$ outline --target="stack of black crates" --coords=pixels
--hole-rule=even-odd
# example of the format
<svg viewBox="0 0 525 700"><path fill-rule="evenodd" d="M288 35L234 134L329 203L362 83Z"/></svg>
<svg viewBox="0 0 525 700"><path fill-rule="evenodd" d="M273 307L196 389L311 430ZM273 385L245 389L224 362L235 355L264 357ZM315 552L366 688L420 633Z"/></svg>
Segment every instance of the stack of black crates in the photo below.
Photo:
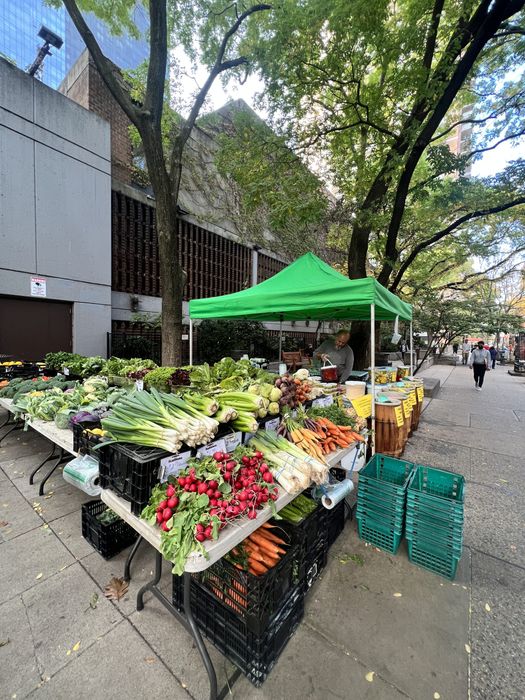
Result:
<svg viewBox="0 0 525 700"><path fill-rule="evenodd" d="M276 566L263 575L255 576L239 569L224 558L200 574L192 575L191 604L193 614L203 635L257 687L263 683L298 626L304 614L305 596L326 565L329 548L344 528L345 506L343 502L329 511L320 506L297 526L281 520L273 523L282 530L282 537L290 542L287 552ZM173 576L173 605L181 611L183 603L182 577Z"/></svg>

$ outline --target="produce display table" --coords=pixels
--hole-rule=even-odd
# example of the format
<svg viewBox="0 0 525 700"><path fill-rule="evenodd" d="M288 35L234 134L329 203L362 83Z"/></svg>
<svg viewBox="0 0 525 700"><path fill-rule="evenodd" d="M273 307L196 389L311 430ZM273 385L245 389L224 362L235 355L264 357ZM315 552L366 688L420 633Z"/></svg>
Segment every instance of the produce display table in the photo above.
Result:
<svg viewBox="0 0 525 700"><path fill-rule="evenodd" d="M74 457L78 455L73 449L73 434L71 430L57 428L54 422L36 419L26 424L52 443L52 449L48 456L34 469L29 478L29 483L33 484L35 474L49 461L55 460L53 465L40 484L39 489L39 495L42 496L44 492L44 485L60 464L69 460L71 455ZM9 413L13 413L12 403L14 402L10 399L0 398L0 405L8 411L8 420L9 418ZM23 427L23 419L15 423L0 439L0 441L15 429ZM6 419L3 425L8 424Z"/></svg>
<svg viewBox="0 0 525 700"><path fill-rule="evenodd" d="M8 425L11 418L11 413L13 413L12 406L13 401L10 399L0 398L0 406L6 410L7 414L0 426L2 428ZM20 429L23 425L22 421L15 420L5 433L0 438L0 444L4 438L16 429Z"/></svg>
<svg viewBox="0 0 525 700"><path fill-rule="evenodd" d="M156 551L155 577L140 589L137 595L137 609L141 611L144 607L143 595L149 590L185 628L192 636L198 649L209 677L210 689L210 700L221 700L229 691L229 685L218 693L216 673L192 614L190 604L191 574L204 571L220 559L273 516L269 507L258 511L256 520L245 518L229 524L217 541L207 541L203 543L208 555L207 560L201 553L193 553L188 558L183 576L183 612L180 612L162 592L158 586L161 578L163 557L160 551L160 530L131 513L130 504L109 489L102 489L100 499L138 533L139 537L130 554L126 567L128 578L130 561L143 537ZM338 465L345 455L352 451L353 445L326 456L330 466ZM280 488L281 494L275 503L278 512L295 498L297 494L291 495ZM239 677L241 671L236 671L231 683Z"/></svg>

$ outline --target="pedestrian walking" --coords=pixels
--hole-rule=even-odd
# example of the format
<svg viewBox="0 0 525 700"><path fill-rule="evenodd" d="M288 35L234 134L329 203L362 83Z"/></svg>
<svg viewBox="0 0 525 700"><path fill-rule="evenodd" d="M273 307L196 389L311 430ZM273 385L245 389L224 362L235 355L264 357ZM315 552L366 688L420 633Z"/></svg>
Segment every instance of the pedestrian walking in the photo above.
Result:
<svg viewBox="0 0 525 700"><path fill-rule="evenodd" d="M466 337L463 340L462 347L463 365L467 365L469 356L471 351L470 346Z"/></svg>
<svg viewBox="0 0 525 700"><path fill-rule="evenodd" d="M489 351L484 349L483 345L483 341L479 341L476 348L473 349L469 357L468 366L473 369L475 385L476 391L481 391L482 389L485 373L486 371L490 371L491 357Z"/></svg>
<svg viewBox="0 0 525 700"><path fill-rule="evenodd" d="M459 347L459 343L458 342L454 342L452 347L453 349L453 354L456 355L457 355Z"/></svg>
<svg viewBox="0 0 525 700"><path fill-rule="evenodd" d="M489 352L491 357L492 365L492 369L495 369L496 363L497 354L498 354L496 349L493 345L489 348Z"/></svg>

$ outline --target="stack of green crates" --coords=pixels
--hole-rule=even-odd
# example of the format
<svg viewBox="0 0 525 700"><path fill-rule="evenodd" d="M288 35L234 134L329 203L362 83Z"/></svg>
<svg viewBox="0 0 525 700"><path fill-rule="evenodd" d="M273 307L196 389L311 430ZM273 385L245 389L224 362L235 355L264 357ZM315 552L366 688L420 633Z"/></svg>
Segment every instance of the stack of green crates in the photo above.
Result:
<svg viewBox="0 0 525 700"><path fill-rule="evenodd" d="M441 575L451 580L456 576L457 565L462 555L464 510L465 478L459 474L423 466L417 466L410 480L407 492L406 521L406 533L410 561L424 568Z"/></svg>
<svg viewBox="0 0 525 700"><path fill-rule="evenodd" d="M376 453L371 459L366 466L359 474L356 516L360 538L386 551L395 554L399 546L403 533L406 499L406 491L410 476L414 467L412 463Z"/></svg>

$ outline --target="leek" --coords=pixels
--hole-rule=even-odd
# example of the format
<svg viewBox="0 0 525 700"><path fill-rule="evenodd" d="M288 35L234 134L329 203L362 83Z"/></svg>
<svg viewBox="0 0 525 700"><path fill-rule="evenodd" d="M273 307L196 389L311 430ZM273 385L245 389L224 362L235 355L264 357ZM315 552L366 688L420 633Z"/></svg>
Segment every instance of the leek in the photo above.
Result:
<svg viewBox="0 0 525 700"><path fill-rule="evenodd" d="M226 404L233 407L238 411L255 412L264 407L264 400L262 396L257 395L246 392L238 392L231 391L227 392L221 392L217 398L221 404Z"/></svg>

